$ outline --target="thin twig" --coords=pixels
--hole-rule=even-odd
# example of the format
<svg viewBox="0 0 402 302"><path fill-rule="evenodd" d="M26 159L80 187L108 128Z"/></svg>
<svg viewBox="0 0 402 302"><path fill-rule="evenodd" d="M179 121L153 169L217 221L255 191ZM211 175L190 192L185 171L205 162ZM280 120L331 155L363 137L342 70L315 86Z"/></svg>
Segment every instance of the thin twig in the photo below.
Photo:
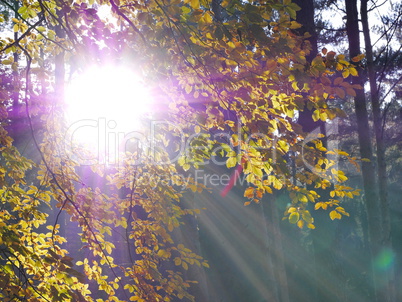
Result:
<svg viewBox="0 0 402 302"><path fill-rule="evenodd" d="M148 43L146 39L139 29L135 26L133 22L122 12L121 11L114 1L115 0L109 0L109 1L111 5L115 10L117 14L123 18L138 35L140 36L144 43L145 44L147 45Z"/></svg>

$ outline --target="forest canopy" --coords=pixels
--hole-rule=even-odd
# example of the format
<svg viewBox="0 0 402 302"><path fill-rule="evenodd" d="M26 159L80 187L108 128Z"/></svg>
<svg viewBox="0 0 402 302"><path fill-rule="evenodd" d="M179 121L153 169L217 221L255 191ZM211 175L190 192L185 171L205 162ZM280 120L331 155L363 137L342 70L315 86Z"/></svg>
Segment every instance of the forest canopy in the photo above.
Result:
<svg viewBox="0 0 402 302"><path fill-rule="evenodd" d="M0 297L5 301L154 301L197 300L193 288L199 286L193 274L210 266L195 243L186 242L183 238L197 234L196 218L204 209L199 204L186 202L190 196L208 194L210 182L198 180L194 172L217 166L227 174L221 196L240 187L244 205L252 206L284 194L289 198L281 214L288 223L296 225L294 232L316 229L314 212L322 209L330 222L350 215L344 202L359 195L360 189L348 183L348 173L342 170L338 162L346 162L357 170L374 159L340 150L338 122L347 117L345 102L350 102L363 91L362 66L366 56L360 52L340 53L324 48L318 51L313 39L314 33L306 32L297 15L303 6L289 1L148 0L31 1L5 0L0 3L0 57L1 61L0 122L0 198ZM81 83L73 113L80 112L81 118L74 124L67 119L69 86L74 80ZM109 121L122 113L133 128L121 136ZM92 131L81 141L73 141L74 135L84 127ZM140 109L147 102L148 110ZM102 105L104 112L96 113Z"/></svg>

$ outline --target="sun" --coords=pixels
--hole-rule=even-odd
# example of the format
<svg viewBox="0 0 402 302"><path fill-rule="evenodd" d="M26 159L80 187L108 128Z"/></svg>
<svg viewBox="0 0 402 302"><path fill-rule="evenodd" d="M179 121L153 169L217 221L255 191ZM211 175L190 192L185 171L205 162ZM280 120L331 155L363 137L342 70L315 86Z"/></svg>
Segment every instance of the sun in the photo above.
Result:
<svg viewBox="0 0 402 302"><path fill-rule="evenodd" d="M115 153L115 147L120 143L115 141L124 138L129 134L139 130L141 122L145 118L150 116L151 111L152 96L144 80L134 71L123 66L118 66L108 65L106 66L94 66L88 69L71 80L66 89L65 100L65 115L68 126L68 139L70 144L74 143L84 146L91 151L101 153L110 152Z"/></svg>

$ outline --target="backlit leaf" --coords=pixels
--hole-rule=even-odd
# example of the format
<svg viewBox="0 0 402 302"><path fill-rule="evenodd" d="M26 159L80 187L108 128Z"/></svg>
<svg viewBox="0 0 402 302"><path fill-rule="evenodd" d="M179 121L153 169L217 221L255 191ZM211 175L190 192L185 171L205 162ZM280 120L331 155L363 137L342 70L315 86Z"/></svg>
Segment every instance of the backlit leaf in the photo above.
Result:
<svg viewBox="0 0 402 302"><path fill-rule="evenodd" d="M199 0L190 0L190 6L194 9L199 9L200 5Z"/></svg>
<svg viewBox="0 0 402 302"><path fill-rule="evenodd" d="M298 212L292 212L289 216L289 222L293 224L297 223L299 221L300 215Z"/></svg>
<svg viewBox="0 0 402 302"><path fill-rule="evenodd" d="M336 211L337 210L332 210L329 215L331 216L329 217L333 220L337 219L341 219L341 214Z"/></svg>

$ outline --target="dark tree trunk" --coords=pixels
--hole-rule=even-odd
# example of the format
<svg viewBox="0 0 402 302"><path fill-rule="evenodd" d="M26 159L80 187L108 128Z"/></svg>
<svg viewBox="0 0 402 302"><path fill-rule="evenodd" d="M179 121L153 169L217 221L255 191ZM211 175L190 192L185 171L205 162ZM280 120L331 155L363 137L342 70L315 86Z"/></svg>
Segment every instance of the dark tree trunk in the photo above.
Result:
<svg viewBox="0 0 402 302"><path fill-rule="evenodd" d="M373 114L374 130L376 141L377 167L378 177L379 198L382 218L383 244L384 248L392 250L391 237L391 228L389 208L389 204L387 196L387 179L385 155L385 150L383 132L381 113L379 94L378 87L376 81L376 73L374 63L368 18L367 0L361 0L361 16L364 39L366 51L367 67L370 89L370 96ZM392 285L394 280L392 271L390 271L388 276L384 276L386 285L383 290L389 292L389 297L392 301L394 290Z"/></svg>
<svg viewBox="0 0 402 302"><path fill-rule="evenodd" d="M310 33L310 37L307 41L310 45L311 49L310 53L306 55L307 62L311 62L315 58L318 53L317 36L315 27L314 16L314 0L295 0L294 2L302 9L297 12L297 16L296 21L302 25L299 29L295 30L298 35L302 36L306 33ZM304 132L309 132L313 130L318 127L320 127L324 124L321 120L315 122L312 117L312 111L307 109L307 106L304 110L299 112L299 121L303 128Z"/></svg>
<svg viewBox="0 0 402 302"><path fill-rule="evenodd" d="M332 223L329 219L327 211L320 210L316 212L312 206L311 210L316 228L311 231L311 237L313 250L314 272L311 281L314 292L314 301L326 302L333 301L339 301L338 297L343 291L341 283L338 277L338 273L336 269L335 260L337 256L335 242L336 223ZM303 25L298 30L298 34L303 36L306 32L310 34L308 41L311 47L311 52L305 57L309 63L317 56L318 52L317 38L314 15L315 9L313 0L297 0L294 2L302 8L297 14L297 22ZM316 129L326 136L325 123L320 120L315 122L312 118L312 111L306 108L299 113L299 122L302 127L304 132L308 133ZM326 190L315 189L313 185L308 189L316 190L323 200L328 200L331 198ZM326 139L323 137L323 143L326 147Z"/></svg>
<svg viewBox="0 0 402 302"><path fill-rule="evenodd" d="M379 255L381 250L382 236L382 219L381 215L374 167L368 116L365 94L363 89L358 89L354 100L358 137L361 157L370 161L362 161L362 171L363 183L368 222L368 230L370 241L370 249L372 260ZM360 54L360 39L359 32L357 0L345 0L347 19L347 32L350 56L352 58ZM379 273L374 271L372 267L373 284L371 290L371 301L388 301L385 296L381 296L379 288L381 277ZM364 87L365 81L362 70L360 68L358 77L352 77L352 84L356 84Z"/></svg>
<svg viewBox="0 0 402 302"><path fill-rule="evenodd" d="M14 68L12 72L12 89L10 97L11 99L11 107L9 113L10 126L8 129L10 135L14 140L14 145L18 145L21 133L24 129L23 124L25 116L21 114L25 112L21 108L19 93L21 89L21 82L19 76L18 68ZM17 13L19 8L19 1L15 0L13 4L14 14L14 19L19 19L19 14ZM13 64L14 66L18 66L19 56L17 52L18 51L14 51L13 56L14 63ZM14 32L14 41L18 41L18 32Z"/></svg>
<svg viewBox="0 0 402 302"><path fill-rule="evenodd" d="M264 220L266 224L267 237L269 238L269 249L267 257L272 267L273 278L276 284L275 299L271 301L289 302L289 291L286 268L285 265L284 253L282 241L282 237L279 218L277 210L276 193L274 192L271 199L261 203L261 205L263 210Z"/></svg>
<svg viewBox="0 0 402 302"><path fill-rule="evenodd" d="M297 29L297 33L302 36L306 33L310 33L310 37L308 40L311 46L311 50L310 54L306 57L307 61L311 62L318 53L317 38L316 30L315 26L314 9L314 0L294 0L293 2L297 4L301 9L301 10L297 12L297 16L296 21L303 26Z"/></svg>
<svg viewBox="0 0 402 302"><path fill-rule="evenodd" d="M55 100L56 104L54 105L62 106L64 105L65 83L65 54L64 50L60 50L60 51L55 57ZM55 27L55 29L56 35L60 38L65 38L65 33L61 27L60 25L59 25Z"/></svg>

